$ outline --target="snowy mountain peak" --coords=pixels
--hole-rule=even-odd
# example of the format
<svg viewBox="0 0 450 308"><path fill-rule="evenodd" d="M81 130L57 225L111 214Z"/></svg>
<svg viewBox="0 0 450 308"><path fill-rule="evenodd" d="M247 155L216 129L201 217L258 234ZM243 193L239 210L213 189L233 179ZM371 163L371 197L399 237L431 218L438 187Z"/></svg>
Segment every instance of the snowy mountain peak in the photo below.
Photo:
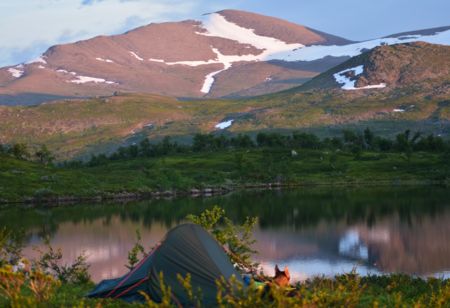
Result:
<svg viewBox="0 0 450 308"><path fill-rule="evenodd" d="M30 97L25 103L34 104L48 101L48 97L58 98L109 95L119 90L125 91L159 93L183 98L246 97L285 90L301 85L323 72L327 71L349 59L375 47L416 41L420 40L436 44L450 45L450 27L410 32L362 42L354 42L280 19L244 11L227 10L209 14L190 20L147 25L114 37L102 36L70 44L53 46L41 56L20 66L0 68L0 104L15 105L25 102L18 95ZM364 71L353 84L354 79L344 80L344 75L339 74L331 79L335 87L357 88L391 83L382 81L370 85L363 79L370 68L364 64ZM332 74L360 65L356 64L341 69Z"/></svg>

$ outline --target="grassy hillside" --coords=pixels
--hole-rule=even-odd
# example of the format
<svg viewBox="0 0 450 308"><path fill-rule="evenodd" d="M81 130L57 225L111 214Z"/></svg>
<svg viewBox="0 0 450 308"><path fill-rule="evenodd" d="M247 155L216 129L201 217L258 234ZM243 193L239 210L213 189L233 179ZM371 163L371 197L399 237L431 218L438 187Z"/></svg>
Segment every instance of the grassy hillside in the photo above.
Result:
<svg viewBox="0 0 450 308"><path fill-rule="evenodd" d="M408 128L419 128L425 135L432 133L448 139L450 131L450 63L449 59L450 47L421 43L414 43L378 47L350 60L312 80L307 86L273 94L245 99L226 100L222 99L180 101L167 96L135 93L127 93L117 96L79 100L62 100L37 106L17 107L0 107L0 143L9 145L15 142L25 142L34 148L45 142L59 161L76 158L88 159L91 153L110 152L122 145L129 145L146 137L158 141L169 134L180 142L189 142L194 134L210 132L223 133L228 136L244 132L255 138L258 131L288 133L298 129L313 132L322 137L342 136L342 129L350 129L361 132L367 126L377 134L391 138ZM357 78L360 85L385 82L389 85L383 89L348 91L341 90L332 77L333 72L362 63L370 68ZM232 119L234 124L222 131L214 127L220 122ZM405 112L394 112L400 108ZM319 89L319 84L326 89Z"/></svg>

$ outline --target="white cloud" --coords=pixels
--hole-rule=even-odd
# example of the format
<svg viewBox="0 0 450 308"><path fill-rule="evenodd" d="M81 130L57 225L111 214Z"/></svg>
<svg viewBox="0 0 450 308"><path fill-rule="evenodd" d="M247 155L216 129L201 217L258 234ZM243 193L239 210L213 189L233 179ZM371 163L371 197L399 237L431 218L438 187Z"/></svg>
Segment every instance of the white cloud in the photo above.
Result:
<svg viewBox="0 0 450 308"><path fill-rule="evenodd" d="M94 1L89 5L82 5L82 0L47 1L23 0L14 1L0 1L0 33L2 33L0 43L0 67L17 64L18 59L22 62L30 60L46 50L49 46L61 43L67 43L91 38L98 35L108 35L122 33L135 27L153 22L162 22L177 18L186 18L195 6L197 0L167 0L133 1L114 0Z"/></svg>

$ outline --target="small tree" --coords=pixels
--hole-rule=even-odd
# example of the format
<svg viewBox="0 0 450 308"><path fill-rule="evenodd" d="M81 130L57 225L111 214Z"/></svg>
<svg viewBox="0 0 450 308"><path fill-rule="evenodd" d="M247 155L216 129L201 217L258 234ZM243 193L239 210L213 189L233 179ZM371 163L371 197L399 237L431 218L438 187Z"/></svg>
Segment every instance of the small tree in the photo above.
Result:
<svg viewBox="0 0 450 308"><path fill-rule="evenodd" d="M45 143L41 145L41 149L40 150L35 152L35 156L38 158L40 163L46 165L52 162L55 158L56 157L52 156L52 152L49 150L48 149Z"/></svg>
<svg viewBox="0 0 450 308"><path fill-rule="evenodd" d="M375 137L374 133L367 127L365 131L364 129L364 139L370 150L373 150L374 147Z"/></svg>
<svg viewBox="0 0 450 308"><path fill-rule="evenodd" d="M352 154L355 156L355 159L359 159L361 156L363 152L362 148L357 145L354 145L351 149Z"/></svg>
<svg viewBox="0 0 450 308"><path fill-rule="evenodd" d="M7 152L10 154L12 154L15 158L19 159L29 156L28 149L28 147L26 143L15 143L9 148Z"/></svg>
<svg viewBox="0 0 450 308"><path fill-rule="evenodd" d="M344 140L347 144L348 145L353 144L357 142L358 137L356 133L350 130L342 130L342 131L344 135Z"/></svg>
<svg viewBox="0 0 450 308"><path fill-rule="evenodd" d="M128 255L129 265L125 264L127 265L124 266L130 270L133 270L140 260L138 256L139 251L142 255L144 259L148 254L145 250L141 243L141 237L140 230L136 229L137 240L138 241L134 242L134 246L132 250L128 251ZM150 251L153 250L151 246Z"/></svg>

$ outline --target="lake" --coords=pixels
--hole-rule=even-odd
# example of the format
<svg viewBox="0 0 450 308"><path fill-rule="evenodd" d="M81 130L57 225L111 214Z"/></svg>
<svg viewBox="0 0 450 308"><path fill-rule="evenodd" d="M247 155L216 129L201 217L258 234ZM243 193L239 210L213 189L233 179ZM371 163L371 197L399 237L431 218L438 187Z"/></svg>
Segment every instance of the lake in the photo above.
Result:
<svg viewBox="0 0 450 308"><path fill-rule="evenodd" d="M450 277L450 188L438 186L367 186L363 187L309 187L274 190L237 191L225 195L205 197L182 197L138 200L87 202L51 208L42 208L5 210L0 212L0 225L12 231L25 230L28 245L39 245L41 237L49 235L53 246L62 245L63 262L71 263L84 248L89 253L90 273L95 282L120 276L126 273L127 253L132 247L136 229L140 229L145 247L154 246L173 227L184 222L187 214L199 214L217 205L226 211L226 215L236 224L243 224L247 216L260 218L253 234L258 241L253 247L261 252L252 259L261 263L266 274L273 275L275 264L289 267L293 280L301 280L318 275L332 276L337 273L349 272L355 263L364 259L357 269L360 274L400 272L421 276ZM38 255L28 246L24 254L30 259Z"/></svg>

